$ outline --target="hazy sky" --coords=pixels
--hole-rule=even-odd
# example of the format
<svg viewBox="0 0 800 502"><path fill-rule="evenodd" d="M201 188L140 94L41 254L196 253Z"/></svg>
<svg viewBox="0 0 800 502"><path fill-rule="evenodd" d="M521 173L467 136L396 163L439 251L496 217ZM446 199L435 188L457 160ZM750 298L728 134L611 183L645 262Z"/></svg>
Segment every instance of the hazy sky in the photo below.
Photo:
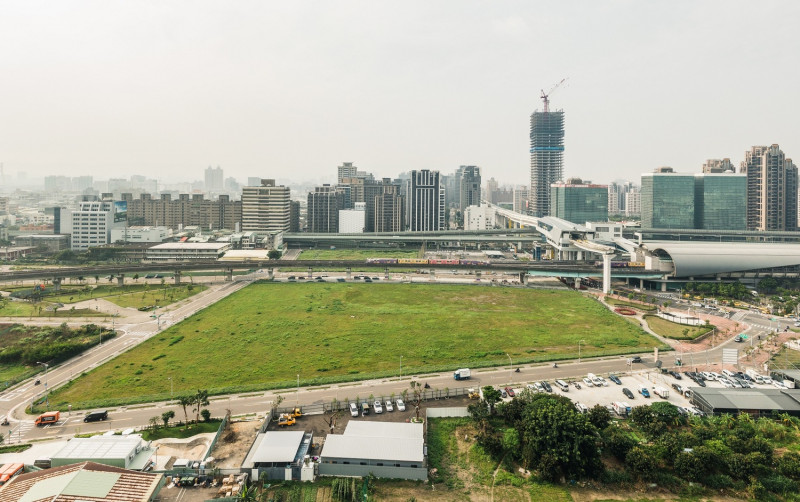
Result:
<svg viewBox="0 0 800 502"><path fill-rule="evenodd" d="M794 1L408 1L79 1L0 1L0 156L7 173L93 175L98 179L142 174L166 180L202 179L204 167L221 165L228 177L255 176L315 180L335 176L335 167L347 160L381 178L419 167L451 172L461 164L479 164L485 175L507 183L529 184L529 114L542 105L538 95L564 77L569 80L551 96L551 107L566 113L565 174L604 183L617 178L638 180L640 174L666 164L682 172L697 172L706 158L729 157L738 164L751 145L777 143L800 162L800 34L800 2Z"/></svg>

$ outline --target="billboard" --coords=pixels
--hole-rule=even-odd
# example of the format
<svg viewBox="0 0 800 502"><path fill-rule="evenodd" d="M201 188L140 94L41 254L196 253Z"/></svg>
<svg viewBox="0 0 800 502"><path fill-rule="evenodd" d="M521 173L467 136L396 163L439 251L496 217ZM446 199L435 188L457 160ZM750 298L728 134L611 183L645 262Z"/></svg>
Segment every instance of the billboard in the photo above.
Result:
<svg viewBox="0 0 800 502"><path fill-rule="evenodd" d="M127 217L127 201L114 201L114 222L126 221Z"/></svg>

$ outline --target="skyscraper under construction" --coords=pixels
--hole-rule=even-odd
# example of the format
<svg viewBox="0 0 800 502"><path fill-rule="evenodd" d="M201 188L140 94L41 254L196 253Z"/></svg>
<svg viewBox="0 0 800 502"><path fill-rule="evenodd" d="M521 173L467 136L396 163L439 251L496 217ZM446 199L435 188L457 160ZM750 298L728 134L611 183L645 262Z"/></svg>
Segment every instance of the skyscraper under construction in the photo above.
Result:
<svg viewBox="0 0 800 502"><path fill-rule="evenodd" d="M543 94L545 101L544 111L534 111L530 119L530 128L531 182L529 197L529 210L532 215L538 217L547 216L550 212L550 185L563 179L564 125L564 114L563 110L555 111L549 111L548 102Z"/></svg>

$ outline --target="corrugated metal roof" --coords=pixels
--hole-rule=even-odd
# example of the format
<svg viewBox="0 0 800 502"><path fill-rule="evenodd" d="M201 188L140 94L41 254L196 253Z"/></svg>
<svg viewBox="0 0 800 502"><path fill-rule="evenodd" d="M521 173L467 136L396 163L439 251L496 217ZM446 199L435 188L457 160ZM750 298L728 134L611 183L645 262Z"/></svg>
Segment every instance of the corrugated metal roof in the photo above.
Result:
<svg viewBox="0 0 800 502"><path fill-rule="evenodd" d="M323 460L334 458L345 459L361 459L375 461L393 461L416 462L422 463L424 461L423 448L423 439L365 437L340 435L328 435L325 442L321 456Z"/></svg>
<svg viewBox="0 0 800 502"><path fill-rule="evenodd" d="M424 441L423 436L423 425L414 423L376 422L362 421L349 421L343 434L339 435L332 434L327 436L321 455L323 459L328 458L361 459L379 461L394 461L417 462L422 463L424 459L423 450Z"/></svg>
<svg viewBox="0 0 800 502"><path fill-rule="evenodd" d="M768 411L775 410L780 410L800 412L800 389L747 389L707 388L691 387L696 399L703 400L715 409L764 410Z"/></svg>
<svg viewBox="0 0 800 502"><path fill-rule="evenodd" d="M290 463L294 461L298 450L303 440L304 435L304 431L268 431L265 435L252 458L252 461L256 463Z"/></svg>
<svg viewBox="0 0 800 502"><path fill-rule="evenodd" d="M125 459L141 445L142 441L139 436L95 436L87 438L73 438L57 453L51 458L55 459Z"/></svg>
<svg viewBox="0 0 800 502"><path fill-rule="evenodd" d="M651 251L663 250L670 256L675 266L675 276L680 277L696 276L788 266L800 265L800 244L796 243L711 242L685 241L645 241L643 246Z"/></svg>

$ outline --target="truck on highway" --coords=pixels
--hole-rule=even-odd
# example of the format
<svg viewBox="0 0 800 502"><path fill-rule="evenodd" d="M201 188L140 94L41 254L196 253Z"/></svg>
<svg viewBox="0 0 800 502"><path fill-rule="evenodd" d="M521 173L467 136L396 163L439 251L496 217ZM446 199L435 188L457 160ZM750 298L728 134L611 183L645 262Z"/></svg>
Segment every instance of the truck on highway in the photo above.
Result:
<svg viewBox="0 0 800 502"><path fill-rule="evenodd" d="M36 426L42 426L52 424L54 424L58 422L60 418L60 411L51 411L42 414L36 418L35 423Z"/></svg>
<svg viewBox="0 0 800 502"><path fill-rule="evenodd" d="M471 374L470 369L466 368L461 368L463 369L459 369L454 372L454 379L457 380L465 380L470 378Z"/></svg>

